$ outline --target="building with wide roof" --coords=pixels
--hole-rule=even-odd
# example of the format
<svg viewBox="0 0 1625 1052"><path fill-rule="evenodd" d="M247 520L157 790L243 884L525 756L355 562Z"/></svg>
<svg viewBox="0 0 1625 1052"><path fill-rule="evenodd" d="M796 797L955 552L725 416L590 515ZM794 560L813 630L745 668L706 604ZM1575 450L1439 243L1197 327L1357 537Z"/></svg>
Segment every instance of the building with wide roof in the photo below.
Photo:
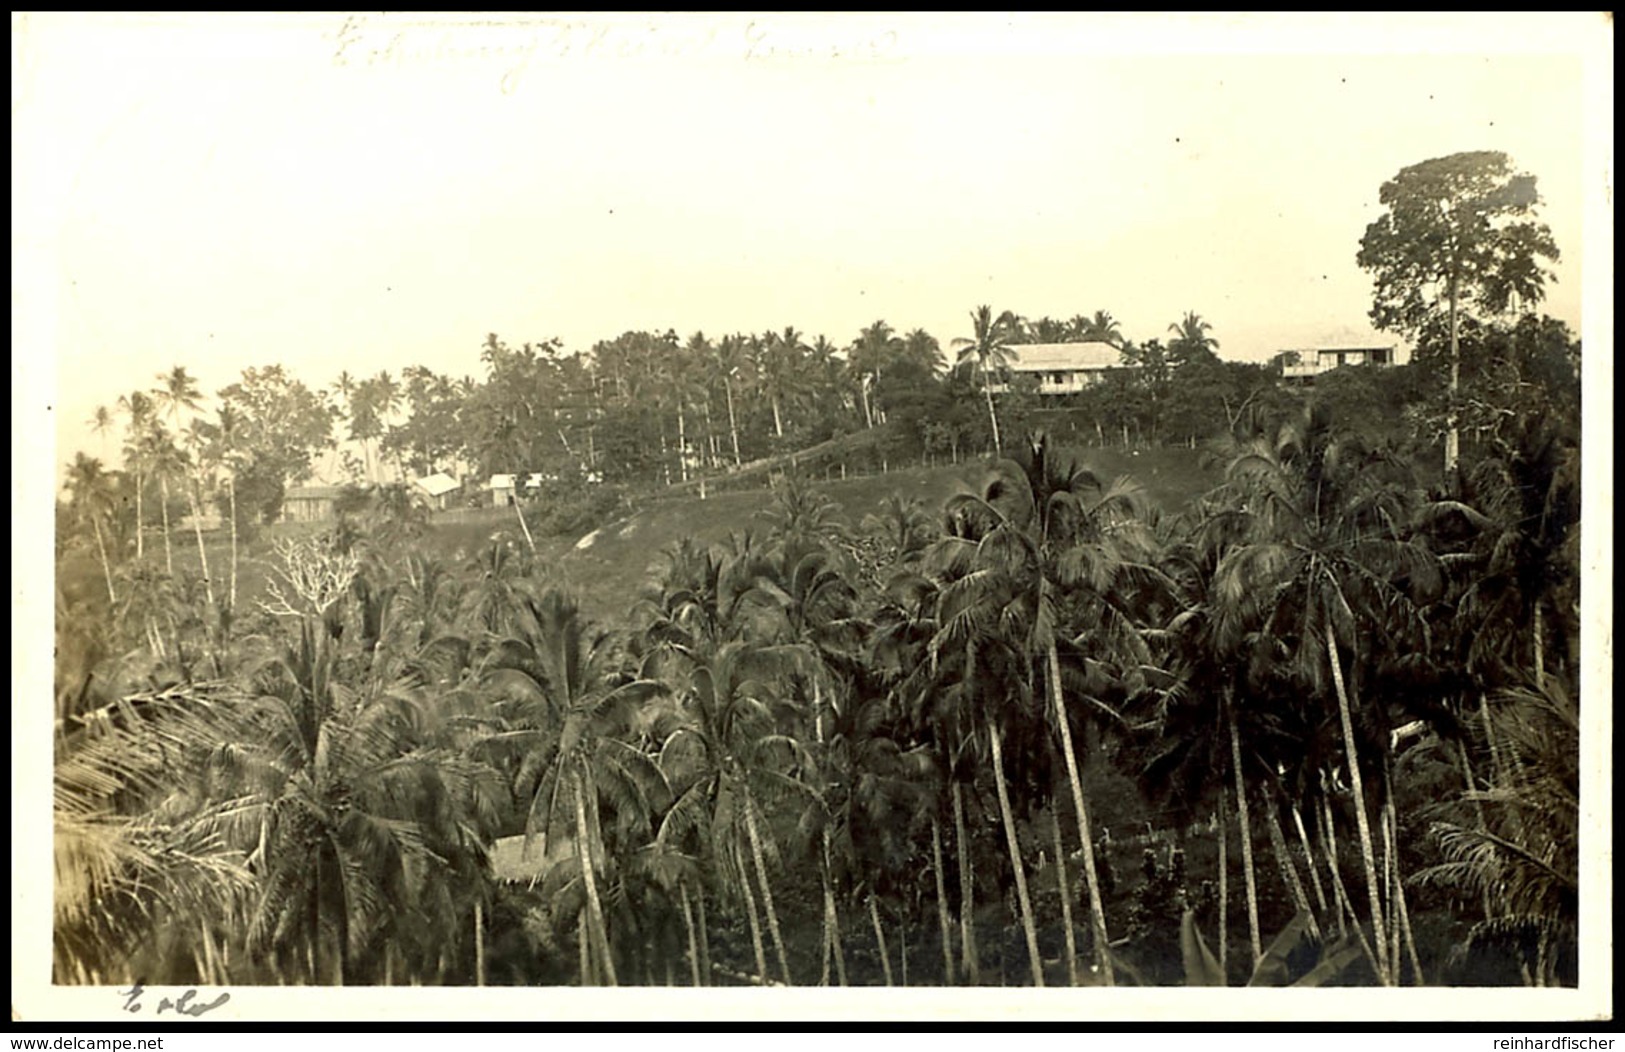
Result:
<svg viewBox="0 0 1625 1052"><path fill-rule="evenodd" d="M1009 374L1037 378L1039 395L1063 395L1076 393L1102 381L1109 369L1127 368L1117 347L1104 341L1080 341L1078 342L1006 345L1006 350L1010 357L1007 367ZM1000 393L1008 385L996 383L990 385L994 393Z"/></svg>

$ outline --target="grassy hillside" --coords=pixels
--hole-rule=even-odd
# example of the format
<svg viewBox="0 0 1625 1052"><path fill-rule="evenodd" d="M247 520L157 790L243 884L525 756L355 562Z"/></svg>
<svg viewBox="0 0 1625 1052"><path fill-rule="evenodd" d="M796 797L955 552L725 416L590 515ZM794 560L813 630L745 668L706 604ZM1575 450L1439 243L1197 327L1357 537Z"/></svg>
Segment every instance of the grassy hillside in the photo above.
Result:
<svg viewBox="0 0 1625 1052"><path fill-rule="evenodd" d="M595 619L622 622L645 584L662 566L661 552L686 536L704 545L725 542L731 533L762 528L758 517L771 503L771 492L765 488L735 492L645 497L637 511L578 537L535 536L538 551ZM918 501L934 513L954 492L974 487L989 469L988 461L910 468L883 474L817 483L817 488L837 503L846 522L855 527L893 494ZM1216 471L1203 467L1201 453L1186 449L1150 449L1137 454L1119 449L1083 449L1070 451L1105 480L1126 474L1142 485L1151 501L1165 512L1176 512L1216 481ZM435 556L458 565L493 541L526 544L513 508L493 508L436 515L425 545ZM266 528L240 550L239 605L250 603L262 594L274 540L313 531L314 524L280 524ZM76 548L61 565L62 582L69 593L102 586L94 553ZM208 557L217 588L223 589L229 560L229 539L222 530L204 534ZM172 542L176 569L195 573L199 564L194 534L176 529ZM149 536L149 554L162 560L162 538Z"/></svg>
<svg viewBox="0 0 1625 1052"><path fill-rule="evenodd" d="M554 557L563 579L580 594L584 607L595 617L620 619L636 599L640 588L662 565L660 552L686 536L704 544L724 542L731 533L761 527L757 516L771 504L770 492L761 490L647 501L642 509L573 541L537 538L538 548ZM845 520L855 527L892 495L917 500L933 512L959 490L973 487L989 468L984 462L916 469L818 484L818 488L838 504ZM1214 471L1202 469L1199 452L1165 448L1135 456L1120 450L1084 450L1080 461L1107 479L1126 474L1142 484L1152 502L1166 512L1176 512L1217 480ZM494 532L523 544L516 518L510 509L492 509L489 519L437 528L436 548L448 556L485 542Z"/></svg>

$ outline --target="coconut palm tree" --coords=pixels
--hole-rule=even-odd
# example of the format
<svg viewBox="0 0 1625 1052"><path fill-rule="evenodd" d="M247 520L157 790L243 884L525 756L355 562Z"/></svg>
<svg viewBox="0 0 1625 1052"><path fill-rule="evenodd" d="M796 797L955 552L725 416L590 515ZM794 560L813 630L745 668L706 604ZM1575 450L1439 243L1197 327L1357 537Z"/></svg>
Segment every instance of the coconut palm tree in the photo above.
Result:
<svg viewBox="0 0 1625 1052"><path fill-rule="evenodd" d="M1056 343L1065 341L1069 329L1066 323L1054 318L1046 316L1035 319L1021 319L1019 329L1020 342L1039 344L1040 343Z"/></svg>
<svg viewBox="0 0 1625 1052"><path fill-rule="evenodd" d="M377 431L374 437L375 447L375 457L379 462L377 466L381 476L374 481L381 481L382 455L377 448L377 442L392 426L392 420L401 407L404 389L388 370L383 370L371 380L373 408L377 416ZM397 456L396 469L397 477L403 475Z"/></svg>
<svg viewBox="0 0 1625 1052"><path fill-rule="evenodd" d="M698 458L706 469L715 468L722 458L712 412L712 401L716 376L714 372L715 348L703 332L696 331L684 347L687 377L692 399L701 409L705 425L705 435L701 447L704 453Z"/></svg>
<svg viewBox="0 0 1625 1052"><path fill-rule="evenodd" d="M535 595L536 584L525 571L524 557L510 544L494 539L470 560L466 587L462 589L459 620L466 631L477 634L486 633L502 636L515 634L524 626L531 609L526 600Z"/></svg>
<svg viewBox="0 0 1625 1052"><path fill-rule="evenodd" d="M647 590L638 604L642 638L660 655L686 662L729 641L744 638L752 612L750 601L756 577L764 570L763 557L746 549L729 552L719 546L702 549L687 538L661 552L667 565L657 586ZM686 674L686 663L678 674Z"/></svg>
<svg viewBox="0 0 1625 1052"><path fill-rule="evenodd" d="M188 434L196 435L183 427L181 421L181 411L195 412L201 407L201 394L196 381L183 366L175 366L167 373L158 375L159 385L153 392L155 406L159 411L167 407L173 432L177 439ZM195 489L197 481L184 470L195 462L189 457L184 463L173 458L163 458L177 469L186 483L184 487L193 519L203 576L211 607L214 602L206 555L202 540L200 518L201 513ZM168 495L167 490L168 472L160 471L159 477L164 487L166 522L166 558L169 550L167 514ZM169 568L173 573L172 559Z"/></svg>
<svg viewBox="0 0 1625 1052"><path fill-rule="evenodd" d="M942 592L970 573L968 566L951 562L930 568L929 574L906 568L888 580L872 618L874 628L866 660L908 711L910 733L925 742L933 753L933 768L940 773L938 810L952 817L959 905L959 969L969 986L980 983L980 963L974 922L975 900L974 858L967 817L966 795L974 796L978 759L975 748L979 729L975 712L975 696L965 683L965 648L933 649L933 641L941 637Z"/></svg>
<svg viewBox="0 0 1625 1052"><path fill-rule="evenodd" d="M1553 679L1541 687L1504 690L1488 712L1507 762L1492 771L1487 788L1465 793L1489 819L1477 828L1454 822L1435 822L1430 833L1442 850L1443 861L1414 874L1413 883L1449 887L1492 902L1486 917L1472 927L1459 951L1466 956L1510 948L1530 985L1551 986L1574 982L1578 911L1578 860L1579 717L1577 700Z"/></svg>
<svg viewBox="0 0 1625 1052"><path fill-rule="evenodd" d="M1032 721L1041 721L1040 707L1030 687L1030 666L1022 652L996 630L999 619L979 589L947 589L940 595L939 630L930 643L939 665L943 652L958 652L961 661L958 690L952 690L946 703L971 714L988 754L981 761L992 768L998 806L1034 986L1044 986L1043 965L1037 942L1036 923L1028 888L1004 756L1007 730L1018 737L1028 737Z"/></svg>
<svg viewBox="0 0 1625 1052"><path fill-rule="evenodd" d="M184 433L186 461L194 468L185 480L188 499L206 594L211 610L218 611L202 532L202 490L205 476L211 474L214 464L210 462L213 450L206 422L194 419Z"/></svg>
<svg viewBox="0 0 1625 1052"><path fill-rule="evenodd" d="M691 655L677 691L678 706L662 729L661 766L670 781L676 801L661 822L660 842L679 847L692 839L699 844L746 908L760 980L768 981L756 901L760 896L783 982L792 982L769 871L769 858L778 856L778 846L768 830L763 798L789 793L797 802L816 798L816 794L791 772L813 769L813 762L792 732L797 714L792 703L773 687L785 671L785 655L736 640Z"/></svg>
<svg viewBox="0 0 1625 1052"><path fill-rule="evenodd" d="M127 417L125 452L126 462L131 465L135 483L136 521L136 559L143 559L145 525L143 511L144 481L143 469L146 463L148 434L154 415L152 400L145 392L136 391L119 398L119 407Z"/></svg>
<svg viewBox="0 0 1625 1052"><path fill-rule="evenodd" d="M818 539L797 534L786 537L771 558L763 562L747 599L774 612L774 626L756 637L763 642L771 640L795 649L798 659L795 678L810 689L814 739L822 742L826 723L832 714L825 711L835 694L827 661L838 653L854 654L861 645L863 625L855 615L856 592L834 552Z"/></svg>
<svg viewBox="0 0 1625 1052"><path fill-rule="evenodd" d="M1273 444L1257 442L1231 461L1226 475L1239 497L1238 523L1245 539L1225 555L1216 572L1216 589L1224 601L1217 631L1233 640L1252 630L1279 640L1294 674L1322 699L1330 691L1335 700L1377 947L1388 946L1365 785L1373 738L1380 748L1389 728L1368 726L1380 713L1361 711L1364 736L1356 734L1355 709L1360 667L1369 654L1361 642L1415 617L1409 590L1438 583L1437 561L1404 530L1410 519L1402 466L1336 431L1323 408L1315 405ZM1395 980L1379 953L1379 978L1386 986Z"/></svg>
<svg viewBox="0 0 1625 1052"><path fill-rule="evenodd" d="M1109 311L1097 310L1092 317L1086 318L1079 316L1072 319L1071 325L1075 338L1086 341L1105 342L1121 349L1125 341L1119 323Z"/></svg>
<svg viewBox="0 0 1625 1052"><path fill-rule="evenodd" d="M175 366L169 372L158 375L159 385L153 392L155 403L160 410L168 408L171 418L171 424L177 431L181 430L180 416L181 410L197 411L201 404L201 394L196 381L183 366Z"/></svg>
<svg viewBox="0 0 1625 1052"><path fill-rule="evenodd" d="M665 779L652 758L626 739L640 706L666 689L663 684L626 671L618 641L587 623L574 601L555 589L527 601L526 629L501 641L486 660L482 679L487 689L503 695L510 734L525 750L515 789L528 800L526 834L539 836L545 857L547 841L556 829L570 828L586 903L580 915L580 935L596 973L607 985L617 985L617 972L599 886L609 876L603 800L618 828L647 824L664 805Z"/></svg>
<svg viewBox="0 0 1625 1052"><path fill-rule="evenodd" d="M169 510L170 500L169 481L172 476L186 473L187 461L184 453L165 430L158 420L152 419L143 440L143 461L160 483L160 500L162 516L166 571L173 577L174 571Z"/></svg>
<svg viewBox="0 0 1625 1052"><path fill-rule="evenodd" d="M703 335L697 332L686 347L670 346L654 367L662 395L675 409L677 420L677 452L679 476L682 481L688 481L690 464L695 458L690 454L688 432L688 410L696 403L704 400L703 378L700 370L704 355L708 349Z"/></svg>
<svg viewBox="0 0 1625 1052"><path fill-rule="evenodd" d="M987 404L995 454L1002 455L1002 443L991 389L992 375L1003 372L1013 357L1007 346L1017 325L1017 318L1009 310L994 318L989 306L983 305L972 311L973 337L954 339L952 346L958 351L959 364L973 363L980 378Z"/></svg>
<svg viewBox="0 0 1625 1052"><path fill-rule="evenodd" d="M1087 803L1078 771L1072 724L1087 711L1101 711L1099 698L1087 692L1067 706L1061 652L1069 608L1090 617L1081 627L1106 650L1144 651L1124 598L1135 579L1155 576L1146 558L1151 540L1144 526L1144 499L1128 480L1107 484L1085 469L1054 456L1046 435L1032 436L1020 464L1002 463L980 493L964 493L950 500L947 513L973 525L969 536L945 538L939 545L939 557L972 567L973 588L987 608L980 612L971 604L963 616L1013 626L1025 651L1042 665L1048 696L1048 718L1058 735L1072 793L1089 893L1097 965L1108 984L1113 978Z"/></svg>
<svg viewBox="0 0 1625 1052"><path fill-rule="evenodd" d="M797 386L797 374L803 357L808 349L802 334L793 327L787 327L782 333L770 332L754 342L754 363L762 393L766 395L772 411L775 437L782 440L784 434L786 411L789 406L800 401L801 392Z"/></svg>
<svg viewBox="0 0 1625 1052"><path fill-rule="evenodd" d="M1140 729L1146 733L1142 780L1182 829L1195 820L1214 789L1218 794L1221 846L1228 817L1225 783L1228 779L1236 799L1253 964L1264 954L1252 844L1252 807L1263 803L1263 818L1288 888L1301 911L1313 916L1278 825L1284 800L1313 863L1300 805L1315 794L1324 745L1321 713L1296 701L1302 692L1283 677L1285 662L1279 641L1258 631L1237 637L1219 630L1239 617L1217 584L1218 567L1244 539L1245 519L1235 493L1222 487L1201 499L1182 540L1165 547L1160 565L1170 588L1165 598L1166 628L1152 632L1159 670L1145 697L1152 705ZM1223 960L1227 935L1221 906L1220 948Z"/></svg>
<svg viewBox="0 0 1625 1052"><path fill-rule="evenodd" d="M847 361L858 391L866 428L871 428L883 419L876 406L872 405L871 393L878 388L882 370L899 350L901 343L890 326L883 320L878 320L862 330L847 352Z"/></svg>
<svg viewBox="0 0 1625 1052"><path fill-rule="evenodd" d="M100 525L103 518L110 514L112 507L112 497L108 477L104 472L100 461L78 453L68 471L66 485L71 495L71 507L78 519L91 525L102 565L110 604L116 605L118 601L113 581L112 570Z"/></svg>
<svg viewBox="0 0 1625 1052"><path fill-rule="evenodd" d="M56 879L53 906L53 970L55 981L106 984L137 980L217 982L191 938L194 929L182 919L205 924L234 913L251 894L251 878L240 852L222 838L236 802L191 792L203 768L198 762L217 742L216 723L239 704L219 687L187 686L127 693L110 706L81 715L74 728L58 737L53 769L53 845ZM183 974L189 957L197 964L194 976Z"/></svg>
<svg viewBox="0 0 1625 1052"><path fill-rule="evenodd" d="M744 338L735 335L724 337L715 344L708 365L710 376L721 382L724 391L733 456L736 468L742 465L737 418L735 408L735 389L748 386L751 361L747 351L747 343Z"/></svg>
<svg viewBox="0 0 1625 1052"><path fill-rule="evenodd" d="M228 841L247 853L247 864L261 890L244 920L244 947L284 976L302 973L307 981L339 984L367 978L365 963L378 960L382 946L405 937L416 903L455 845L469 846L469 837L456 827L462 820L457 783L471 776L470 766L442 753L422 736L429 719L423 697L398 661L375 662L358 680L312 614L300 619L297 642L280 650L252 675L252 696L236 708L208 757L207 770L222 797L233 801Z"/></svg>
<svg viewBox="0 0 1625 1052"><path fill-rule="evenodd" d="M868 542L858 550L861 571L870 575L876 587L882 587L898 573L917 568L921 559L937 536L936 525L921 501L891 494L883 500L879 511L865 515L860 523L860 542Z"/></svg>
<svg viewBox="0 0 1625 1052"><path fill-rule="evenodd" d="M228 610L235 611L237 604L238 561L238 519L236 495L236 480L244 462L243 427L242 415L230 404L219 407L215 421L205 428L209 459L225 468L228 499L228 513L230 521L230 566L228 600Z"/></svg>
<svg viewBox="0 0 1625 1052"><path fill-rule="evenodd" d="M113 431L116 425L114 412L104 405L98 405L88 423L92 430L102 439L103 447L102 451L104 458L108 452L106 444L107 435Z"/></svg>
<svg viewBox="0 0 1625 1052"><path fill-rule="evenodd" d="M1219 341L1208 334L1213 327L1193 311L1187 311L1181 320L1170 325L1168 331L1175 336L1169 347L1170 358L1176 365L1192 359L1211 356L1219 347Z"/></svg>
<svg viewBox="0 0 1625 1052"><path fill-rule="evenodd" d="M1460 615L1473 626L1467 664L1492 685L1505 679L1502 665L1532 671L1538 690L1546 679L1549 653L1566 656L1568 647L1551 645L1554 634L1560 644L1576 637L1573 615L1578 563L1579 451L1549 420L1529 419L1465 474L1459 491L1429 505L1425 512L1432 523L1447 517L1464 524L1465 552L1454 559L1470 576L1459 604Z"/></svg>

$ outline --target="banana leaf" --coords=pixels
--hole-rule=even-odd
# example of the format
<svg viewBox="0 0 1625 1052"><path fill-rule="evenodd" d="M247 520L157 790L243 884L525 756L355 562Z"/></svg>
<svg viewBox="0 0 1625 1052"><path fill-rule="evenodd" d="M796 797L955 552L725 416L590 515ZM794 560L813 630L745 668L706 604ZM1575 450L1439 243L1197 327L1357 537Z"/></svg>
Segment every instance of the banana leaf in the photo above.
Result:
<svg viewBox="0 0 1625 1052"><path fill-rule="evenodd" d="M1292 985L1296 987L1317 987L1335 978L1361 957L1363 952L1358 943L1352 936L1348 936L1327 949L1318 964L1308 973Z"/></svg>
<svg viewBox="0 0 1625 1052"><path fill-rule="evenodd" d="M1247 985L1251 987L1276 987L1292 985L1289 958L1302 945L1311 938L1312 916L1306 912L1300 912L1272 940L1255 967Z"/></svg>
<svg viewBox="0 0 1625 1052"><path fill-rule="evenodd" d="M1187 986L1226 986L1224 974L1196 927L1193 910L1186 909L1182 916L1180 941Z"/></svg>

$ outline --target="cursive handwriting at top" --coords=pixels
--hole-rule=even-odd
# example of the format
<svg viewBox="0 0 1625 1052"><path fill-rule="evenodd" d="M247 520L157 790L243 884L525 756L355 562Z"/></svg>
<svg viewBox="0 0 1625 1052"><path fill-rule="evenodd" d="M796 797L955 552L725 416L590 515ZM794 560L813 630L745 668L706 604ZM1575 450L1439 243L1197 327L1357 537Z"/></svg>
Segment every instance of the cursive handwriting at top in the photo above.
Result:
<svg viewBox="0 0 1625 1052"><path fill-rule="evenodd" d="M197 988L188 988L177 998L162 997L158 1002L155 1014L160 1015L170 1012L194 1018L200 1017L230 1001L232 994L223 991L214 1001L193 1003L193 999L199 994ZM143 1009L141 998L145 991L144 983L137 980L129 990L117 990L118 994L126 999L123 1008L126 1012L137 1013Z"/></svg>
<svg viewBox="0 0 1625 1052"><path fill-rule="evenodd" d="M473 63L486 65L498 73L501 92L511 95L536 60L732 58L756 62L776 60L883 61L900 58L897 31L873 24L813 20L772 22L758 20L730 27L713 21L675 18L659 21L612 20L592 21L553 18L465 19L372 18L349 14L328 38L333 44L332 64L354 69Z"/></svg>

